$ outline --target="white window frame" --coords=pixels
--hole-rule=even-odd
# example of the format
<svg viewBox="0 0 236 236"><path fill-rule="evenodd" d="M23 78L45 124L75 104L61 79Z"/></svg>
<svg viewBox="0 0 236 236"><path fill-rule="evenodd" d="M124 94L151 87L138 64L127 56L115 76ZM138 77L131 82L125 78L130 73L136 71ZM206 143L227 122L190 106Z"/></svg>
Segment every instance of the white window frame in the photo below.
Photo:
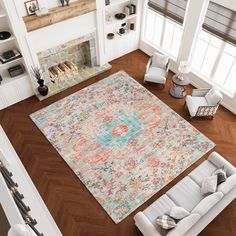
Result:
<svg viewBox="0 0 236 236"><path fill-rule="evenodd" d="M150 41L146 36L146 30L144 30L143 39L141 39L145 42L146 42L153 47L159 50L159 51L169 55L171 59L177 60L178 56L178 54L176 55L171 54L171 49L173 44L175 31L176 31L176 27L179 27L183 34L183 26L182 26L178 24L174 21L165 17L151 9L148 8L146 12L145 19L144 27L146 28L147 20L149 11L150 11L155 15L155 14L158 16L155 16L154 27L153 28L157 27L156 26L157 17L163 17L163 23L161 35L160 41L160 45L156 44L155 45L154 38L155 31L153 31L152 39L154 40ZM174 29L172 36L170 48L170 51L166 51L163 47L164 37L165 36L166 24L168 20L173 23ZM180 48L179 46L179 48L178 51Z"/></svg>

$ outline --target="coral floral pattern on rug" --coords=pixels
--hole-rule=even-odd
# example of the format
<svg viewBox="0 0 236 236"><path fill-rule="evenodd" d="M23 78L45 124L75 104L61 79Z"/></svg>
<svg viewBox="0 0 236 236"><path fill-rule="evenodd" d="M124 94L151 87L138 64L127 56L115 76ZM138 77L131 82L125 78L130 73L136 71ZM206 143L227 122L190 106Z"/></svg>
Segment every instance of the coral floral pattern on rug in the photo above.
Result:
<svg viewBox="0 0 236 236"><path fill-rule="evenodd" d="M31 118L76 174L114 221L118 223L162 188L207 152L214 147L214 143L197 130L161 101L123 71L121 71L103 80L89 86L31 115Z"/></svg>

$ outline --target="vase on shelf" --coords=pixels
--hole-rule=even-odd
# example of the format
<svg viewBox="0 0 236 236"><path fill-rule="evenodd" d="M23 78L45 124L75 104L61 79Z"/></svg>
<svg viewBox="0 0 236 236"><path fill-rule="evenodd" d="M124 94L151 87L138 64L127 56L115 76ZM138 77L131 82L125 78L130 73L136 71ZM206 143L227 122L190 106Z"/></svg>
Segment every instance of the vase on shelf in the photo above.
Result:
<svg viewBox="0 0 236 236"><path fill-rule="evenodd" d="M65 0L60 0L60 1L63 8L65 4Z"/></svg>

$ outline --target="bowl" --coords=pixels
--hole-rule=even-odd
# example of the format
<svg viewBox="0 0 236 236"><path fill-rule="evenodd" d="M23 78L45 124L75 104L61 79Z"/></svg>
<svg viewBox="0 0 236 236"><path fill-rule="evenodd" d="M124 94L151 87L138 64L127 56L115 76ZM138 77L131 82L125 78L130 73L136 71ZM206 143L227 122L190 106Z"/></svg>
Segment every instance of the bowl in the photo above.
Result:
<svg viewBox="0 0 236 236"><path fill-rule="evenodd" d="M119 20L121 20L125 18L127 16L123 13L117 13L116 15L115 13L115 18Z"/></svg>
<svg viewBox="0 0 236 236"><path fill-rule="evenodd" d="M11 37L11 33L6 31L2 31L1 33L0 31L0 40L5 40L10 38Z"/></svg>
<svg viewBox="0 0 236 236"><path fill-rule="evenodd" d="M107 39L113 39L115 35L113 34L115 33L108 33L107 35Z"/></svg>

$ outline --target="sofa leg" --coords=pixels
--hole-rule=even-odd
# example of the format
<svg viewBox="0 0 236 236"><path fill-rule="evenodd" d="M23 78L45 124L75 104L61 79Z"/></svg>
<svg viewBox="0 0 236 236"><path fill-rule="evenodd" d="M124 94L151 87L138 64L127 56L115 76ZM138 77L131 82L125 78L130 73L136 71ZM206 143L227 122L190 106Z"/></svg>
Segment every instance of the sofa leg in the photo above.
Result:
<svg viewBox="0 0 236 236"><path fill-rule="evenodd" d="M165 84L163 84L162 87L163 90L165 88Z"/></svg>
<svg viewBox="0 0 236 236"><path fill-rule="evenodd" d="M210 120L213 120L214 116L210 116Z"/></svg>

